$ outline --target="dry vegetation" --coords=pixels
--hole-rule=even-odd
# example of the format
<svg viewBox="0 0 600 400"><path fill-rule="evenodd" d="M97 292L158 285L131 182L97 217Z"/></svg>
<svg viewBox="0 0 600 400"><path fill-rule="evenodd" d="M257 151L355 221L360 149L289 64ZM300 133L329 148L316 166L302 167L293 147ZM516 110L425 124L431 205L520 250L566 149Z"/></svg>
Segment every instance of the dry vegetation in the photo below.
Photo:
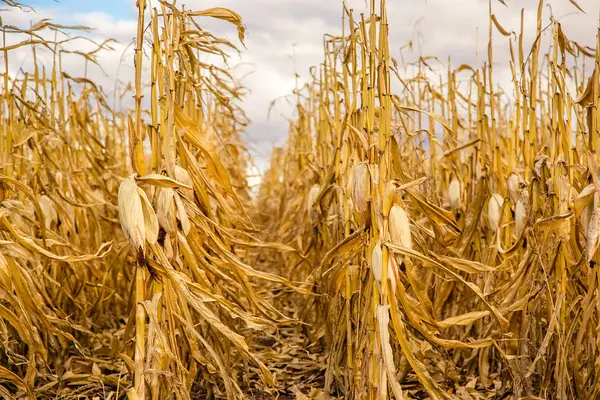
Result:
<svg viewBox="0 0 600 400"><path fill-rule="evenodd" d="M69 38L61 33L84 29L55 25L46 20L26 29L3 24L3 36L26 35L29 39L0 49L4 63L0 96L0 392L1 398L120 398L139 399L242 398L461 399L592 399L600 397L600 293L596 253L600 239L600 110L600 34L593 49L568 40L557 21L542 21L543 0L539 2L537 25L508 33L490 11L488 61L482 68L448 65L442 77L430 57L399 63L390 55L385 5L370 1L370 13L358 15L344 7L342 36L324 36L324 63L310 71L311 81L295 91L296 113L285 149L275 149L256 198L251 198L245 174L251 161L240 135L248 123L243 111L243 89L226 69L204 63L201 54L225 55L236 46L203 30L201 17L221 18L236 25L242 43L245 31L239 15L228 9L183 10L170 1L140 1L133 84L121 96L134 96L134 108L112 107L100 87L85 74L71 77L60 68ZM493 78L492 36L508 43L514 87L500 91ZM33 67L31 72L7 73L12 51L30 48ZM91 65L112 43L108 41L78 55ZM53 51L52 68L41 67L35 55L40 48ZM531 48L523 48L524 29L533 29L537 38ZM540 38L549 31L547 47Z"/></svg>

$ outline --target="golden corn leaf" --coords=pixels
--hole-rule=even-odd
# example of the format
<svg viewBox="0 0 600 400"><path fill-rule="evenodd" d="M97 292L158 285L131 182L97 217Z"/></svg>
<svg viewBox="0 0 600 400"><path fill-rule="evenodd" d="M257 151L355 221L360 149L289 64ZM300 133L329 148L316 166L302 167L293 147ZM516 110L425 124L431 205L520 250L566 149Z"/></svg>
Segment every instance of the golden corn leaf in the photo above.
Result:
<svg viewBox="0 0 600 400"><path fill-rule="evenodd" d="M137 178L136 180L141 182L164 188L179 188L192 189L192 186L185 183L179 182L173 179L163 175L157 174L148 174Z"/></svg>

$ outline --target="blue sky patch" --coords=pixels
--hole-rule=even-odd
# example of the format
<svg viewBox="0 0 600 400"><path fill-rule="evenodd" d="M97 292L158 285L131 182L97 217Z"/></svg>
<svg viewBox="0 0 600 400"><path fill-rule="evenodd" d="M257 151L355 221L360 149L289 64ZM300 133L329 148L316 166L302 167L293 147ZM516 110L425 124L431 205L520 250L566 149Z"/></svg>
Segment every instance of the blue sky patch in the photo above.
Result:
<svg viewBox="0 0 600 400"><path fill-rule="evenodd" d="M116 19L133 18L133 10L135 3L129 0L48 0L30 0L25 3L34 7L36 7L56 9L61 14L65 13L67 17L69 13L79 13L102 12L106 13L112 16Z"/></svg>

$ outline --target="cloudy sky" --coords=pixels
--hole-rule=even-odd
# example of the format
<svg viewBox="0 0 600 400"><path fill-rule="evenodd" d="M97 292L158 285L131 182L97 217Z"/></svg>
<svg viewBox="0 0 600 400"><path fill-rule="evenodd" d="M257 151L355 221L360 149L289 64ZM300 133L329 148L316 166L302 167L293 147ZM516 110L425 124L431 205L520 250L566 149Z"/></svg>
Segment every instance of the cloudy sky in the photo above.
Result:
<svg viewBox="0 0 600 400"><path fill-rule="evenodd" d="M237 74L246 76L243 82L251 91L243 105L252 123L246 134L259 166L265 166L272 146L283 144L287 135L287 123L284 117L291 116L291 109L282 102L267 119L267 111L271 101L288 94L294 89L294 67L303 76L307 76L309 67L322 61L322 41L324 33L337 34L341 32L341 0L180 0L177 4L185 4L187 8L199 10L216 6L228 7L240 14L247 28L246 49L230 60L230 65L237 65ZM485 61L488 36L488 0L387 0L390 29L390 44L392 55L399 58L399 48L412 39L415 46L414 58L420 53L437 57L445 62L450 56L454 66L464 63L474 66ZM26 27L42 18L52 18L56 23L85 25L96 29L90 34L97 38L114 38L120 42L114 46L115 51L102 53L100 60L105 72L96 71L94 76L110 94L117 74L121 80L133 79L133 61L126 53L121 64L122 54L131 45L136 33L136 15L135 0L20 0L35 7L35 11L26 13L11 11L0 11L4 24ZM576 0L586 13L579 12L569 0L548 0L544 9L544 21L549 22L550 14L560 21L567 36L581 44L594 47L600 11L600 0ZM525 10L525 25L529 44L535 33L536 24L537 0L505 0L506 7L497 0L492 0L492 11L507 30L519 31L521 7ZM510 78L507 63L508 45L505 38L496 32L494 38L495 76L501 82ZM236 41L235 28L229 24L203 18L202 22L216 34ZM366 0L347 0L348 5L357 13L368 12ZM10 60L12 70L27 66L27 54L25 50L21 55Z"/></svg>

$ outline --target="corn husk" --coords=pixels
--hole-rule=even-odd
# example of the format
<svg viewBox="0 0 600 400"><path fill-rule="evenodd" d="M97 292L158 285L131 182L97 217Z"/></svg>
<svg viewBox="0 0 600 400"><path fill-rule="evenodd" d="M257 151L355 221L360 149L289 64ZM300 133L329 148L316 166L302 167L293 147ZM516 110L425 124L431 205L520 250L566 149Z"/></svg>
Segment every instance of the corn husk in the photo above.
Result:
<svg viewBox="0 0 600 400"><path fill-rule="evenodd" d="M389 215L389 230L391 242L397 245L412 249L413 245L409 219L407 214L403 208L398 205L394 205L391 209Z"/></svg>
<svg viewBox="0 0 600 400"><path fill-rule="evenodd" d="M380 242L377 242L373 249L371 259L371 268L373 275L375 281L380 291L383 289L381 287L383 278L383 266L382 268L383 260L382 262L383 254L381 244ZM390 280L392 287L392 291L395 292L397 284L396 279L395 267L393 261L392 262L393 257L388 257L388 263L387 268L388 280Z"/></svg>
<svg viewBox="0 0 600 400"><path fill-rule="evenodd" d="M314 184L308 192L306 205L308 214L311 218L314 216L314 212L313 207L318 196L320 192L320 185L318 184Z"/></svg>
<svg viewBox="0 0 600 400"><path fill-rule="evenodd" d="M392 207L396 194L396 185L391 181L387 181L384 191L383 199L382 212L384 217L388 216Z"/></svg>
<svg viewBox="0 0 600 400"><path fill-rule="evenodd" d="M374 278L378 285L380 285L382 280L383 273L382 268L382 252L381 243L377 242L372 251L371 260L371 268Z"/></svg>
<svg viewBox="0 0 600 400"><path fill-rule="evenodd" d="M587 237L590 220L595 209L598 208L598 195L593 184L590 184L582 189L581 193L574 199L574 210L576 217L577 215L581 224L584 237Z"/></svg>
<svg viewBox="0 0 600 400"><path fill-rule="evenodd" d="M594 258L598 249L600 242L600 208L596 208L593 212L591 216L587 232L587 239L586 243L585 252L586 258L588 262L592 261Z"/></svg>
<svg viewBox="0 0 600 400"><path fill-rule="evenodd" d="M517 173L512 173L509 177L507 181L507 187L512 207L515 207L519 199L520 193L520 184L524 182L520 175L516 174Z"/></svg>
<svg viewBox="0 0 600 400"><path fill-rule="evenodd" d="M367 210L368 202L369 195L368 195L370 175L368 165L365 163L362 163L355 165L353 174L352 197L353 202L356 212L363 213Z"/></svg>
<svg viewBox="0 0 600 400"><path fill-rule="evenodd" d="M457 178L453 178L449 185L448 192L449 203L452 210L456 212L460 210L461 204L461 192L460 183Z"/></svg>
<svg viewBox="0 0 600 400"><path fill-rule="evenodd" d="M170 236L175 236L177 231L175 204L174 195L175 197L175 190L168 188L162 188L159 193L157 203L157 217L160 225Z"/></svg>
<svg viewBox="0 0 600 400"><path fill-rule="evenodd" d="M58 220L58 216L56 208L52 200L46 195L41 195L38 200L41 208L42 208L44 215L44 221L46 229L50 229L53 223L56 223Z"/></svg>
<svg viewBox="0 0 600 400"><path fill-rule="evenodd" d="M501 218L501 213L504 202L504 198L498 193L494 193L490 198L488 205L488 225L494 232L498 230L499 226L499 222Z"/></svg>
<svg viewBox="0 0 600 400"><path fill-rule="evenodd" d="M122 229L124 234L129 240L136 251L144 250L146 241L152 244L156 242L158 235L158 220L151 204L149 201L145 192L137 186L133 174L120 184L118 195L119 215Z"/></svg>
<svg viewBox="0 0 600 400"><path fill-rule="evenodd" d="M194 194L193 185L193 181L188 171L184 168L176 164L174 168L175 175L175 179L180 182L187 186L189 188L183 188L179 189L183 194L191 199L193 198L193 192Z"/></svg>
<svg viewBox="0 0 600 400"><path fill-rule="evenodd" d="M519 199L516 204L515 217L515 233L517 237L520 237L524 230L526 226L527 222L527 210L525 202L521 199Z"/></svg>

